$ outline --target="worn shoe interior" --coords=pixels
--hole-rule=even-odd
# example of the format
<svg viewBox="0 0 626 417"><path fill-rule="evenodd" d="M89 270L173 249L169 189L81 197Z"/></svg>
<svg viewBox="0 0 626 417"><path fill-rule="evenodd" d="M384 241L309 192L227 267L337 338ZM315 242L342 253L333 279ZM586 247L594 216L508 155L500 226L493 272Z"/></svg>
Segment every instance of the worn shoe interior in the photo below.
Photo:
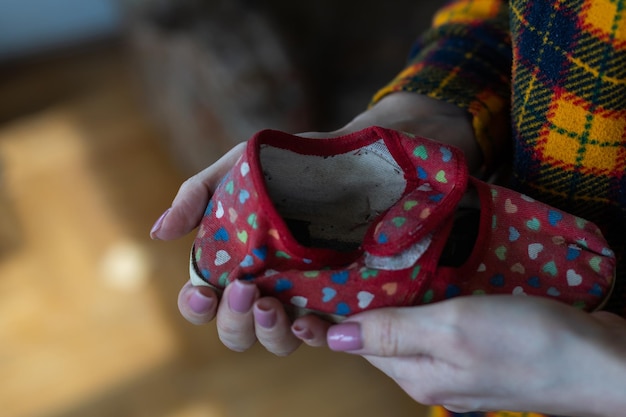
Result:
<svg viewBox="0 0 626 417"><path fill-rule="evenodd" d="M285 221L295 239L303 246L328 248L340 251L356 250L360 245L366 232L375 218L394 204L401 198L406 186L403 172L390 153L383 141L379 140L367 146L348 153L330 156L303 155L289 150L263 145L260 151L260 161L269 196L278 212ZM478 232L480 219L480 203L473 187L465 196L456 213L453 228L440 259L440 265L461 266L472 253Z"/></svg>
<svg viewBox="0 0 626 417"><path fill-rule="evenodd" d="M354 250L361 244L366 231L374 219L400 199L406 187L403 171L395 161L383 141L379 140L367 146L348 153L330 156L302 155L289 150L263 145L260 151L260 160L269 196L295 238L304 246L331 248L337 250Z"/></svg>

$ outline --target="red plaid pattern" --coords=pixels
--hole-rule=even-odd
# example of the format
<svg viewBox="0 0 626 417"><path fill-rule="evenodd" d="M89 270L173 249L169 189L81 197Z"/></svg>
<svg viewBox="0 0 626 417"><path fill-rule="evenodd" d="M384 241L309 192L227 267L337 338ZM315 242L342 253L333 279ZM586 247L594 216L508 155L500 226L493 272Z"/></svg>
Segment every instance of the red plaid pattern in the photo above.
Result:
<svg viewBox="0 0 626 417"><path fill-rule="evenodd" d="M510 156L513 168L511 187L546 203L599 224L620 261L616 288L607 309L626 315L626 277L624 273L624 254L626 247L626 98L626 17L622 0L529 1L515 0L459 0L450 2L435 15L432 26L415 44L407 66L394 80L375 95L373 102L394 91L412 91L450 102L468 110L472 114L476 137L483 151L487 167L495 168Z"/></svg>
<svg viewBox="0 0 626 417"><path fill-rule="evenodd" d="M412 91L450 102L468 110L472 114L476 137L483 150L487 166L491 168L511 154L513 169L511 187L549 204L593 221L600 226L619 259L617 283L607 309L626 315L626 277L625 271L626 227L626 3L622 0L576 0L565 2L553 0L459 0L450 2L435 15L432 26L416 43L406 68L391 83L376 94L374 102L393 91ZM506 412L457 414L433 407L431 416L536 416L536 414Z"/></svg>

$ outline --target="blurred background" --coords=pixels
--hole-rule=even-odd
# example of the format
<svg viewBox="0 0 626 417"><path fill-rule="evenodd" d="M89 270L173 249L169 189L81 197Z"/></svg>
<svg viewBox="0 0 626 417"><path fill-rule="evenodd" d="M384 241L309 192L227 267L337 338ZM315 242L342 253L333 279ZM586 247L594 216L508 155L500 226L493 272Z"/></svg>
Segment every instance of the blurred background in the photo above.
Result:
<svg viewBox="0 0 626 417"><path fill-rule="evenodd" d="M150 416L154 417L421 416L424 410L379 372L357 357L304 347L288 358L276 358L257 347L244 354L231 353L218 342L214 326L194 327L180 317L176 305L178 291L187 278L188 253L193 235L175 242L152 242L147 235L153 223L169 205L182 181L261 128L273 128L291 132L336 129L366 107L371 95L401 69L412 42L428 23L438 1L365 2L356 0L301 2L281 0L0 0L0 417Z"/></svg>

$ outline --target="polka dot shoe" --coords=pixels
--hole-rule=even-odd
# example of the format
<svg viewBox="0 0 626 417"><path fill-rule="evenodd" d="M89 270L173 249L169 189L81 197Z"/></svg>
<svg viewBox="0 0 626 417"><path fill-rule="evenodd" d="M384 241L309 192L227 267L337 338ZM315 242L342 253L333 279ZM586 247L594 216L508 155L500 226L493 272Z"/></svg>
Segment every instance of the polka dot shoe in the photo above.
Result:
<svg viewBox="0 0 626 417"><path fill-rule="evenodd" d="M312 311L337 320L361 311L388 306L408 306L438 301L457 296L475 294L522 294L550 297L587 310L598 308L611 290L616 259L594 224L550 207L518 193L469 177L463 155L458 149L437 142L374 126L350 135L327 139L307 139L272 130L259 131L248 143L245 152L216 189L202 220L192 251L190 266L191 282L221 289L236 279L254 280L263 294L275 296L297 314ZM474 196L479 203L472 209L462 208Z"/></svg>

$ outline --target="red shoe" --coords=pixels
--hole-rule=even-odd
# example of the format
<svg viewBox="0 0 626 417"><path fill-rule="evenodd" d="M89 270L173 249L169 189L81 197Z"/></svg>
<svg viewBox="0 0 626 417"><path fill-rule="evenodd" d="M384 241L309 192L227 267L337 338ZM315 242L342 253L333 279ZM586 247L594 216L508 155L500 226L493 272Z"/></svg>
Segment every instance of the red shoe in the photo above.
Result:
<svg viewBox="0 0 626 417"><path fill-rule="evenodd" d="M328 139L307 139L272 130L260 131L249 141L245 153L220 183L207 208L194 243L190 266L192 282L220 289L236 279L254 280L264 295L273 295L298 313L311 310L337 320L364 310L390 306L411 306L469 294L523 294L549 297L588 310L596 309L607 299L613 283L615 258L596 225L512 191L469 177L463 155L457 148L375 126L346 136ZM460 209L461 198L474 193L480 198L480 211Z"/></svg>

